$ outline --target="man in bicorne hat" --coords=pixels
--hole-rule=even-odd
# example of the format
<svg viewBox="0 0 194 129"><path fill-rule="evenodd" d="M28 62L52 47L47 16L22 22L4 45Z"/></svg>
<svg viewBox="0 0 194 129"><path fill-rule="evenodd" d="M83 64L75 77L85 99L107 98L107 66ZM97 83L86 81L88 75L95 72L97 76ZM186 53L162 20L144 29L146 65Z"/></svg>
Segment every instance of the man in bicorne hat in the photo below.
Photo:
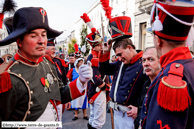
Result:
<svg viewBox="0 0 194 129"><path fill-rule="evenodd" d="M141 117L142 120L141 123L143 129L194 129L194 104L192 100L194 100L194 72L194 62L191 55L188 47L192 45L194 35L192 35L193 30L194 16L194 2L191 0L163 0L165 1L155 0L151 15L151 21L153 34L153 38L155 46L160 57L160 63L162 69L154 80L149 87L146 98L144 99L144 103L142 108Z"/></svg>
<svg viewBox="0 0 194 129"><path fill-rule="evenodd" d="M134 120L137 116L137 108L140 104L139 101L144 82L148 79L145 74L143 74L142 60L142 56L143 52L141 51L139 52L135 50L135 46L129 38L132 37L132 31L131 18L126 16L120 16L112 18L108 14L106 18L109 18L109 25L111 29L111 34L112 40L107 45L108 49L100 52L99 57L99 69L103 74L108 75L113 75L113 80L111 89L110 94L111 101L110 102L110 106L114 111L114 125L115 129L134 129ZM113 49L115 53L118 58L118 60L112 63L109 63L110 57L110 50L112 46L113 40L114 42ZM105 1L102 1L102 5L107 5L103 3ZM107 7L103 7L106 9Z"/></svg>
<svg viewBox="0 0 194 129"><path fill-rule="evenodd" d="M79 73L79 78L73 82L68 85L64 86L63 82L58 78L54 62L48 57L42 57L45 53L47 44L47 38L54 38L60 35L63 32L59 32L50 28L48 24L48 20L46 11L40 7L27 7L19 9L15 12L13 19L13 31L10 35L0 42L0 46L7 45L15 41L16 41L19 49L12 59L7 63L2 64L0 67L0 111L0 122L3 121L58 121L57 111L56 106L56 102L59 101L62 103L66 103L82 95L87 84L86 83L92 76L92 70L89 64L80 66Z"/></svg>

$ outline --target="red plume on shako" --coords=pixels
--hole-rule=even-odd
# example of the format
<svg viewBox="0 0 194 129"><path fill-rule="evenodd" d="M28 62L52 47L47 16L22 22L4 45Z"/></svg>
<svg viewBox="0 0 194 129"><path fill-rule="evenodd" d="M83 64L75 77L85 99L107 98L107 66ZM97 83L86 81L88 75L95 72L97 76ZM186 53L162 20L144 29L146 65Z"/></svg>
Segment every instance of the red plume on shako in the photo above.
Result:
<svg viewBox="0 0 194 129"><path fill-rule="evenodd" d="M79 48L77 44L77 43L74 44L75 52L74 54L76 58L82 57L81 56L81 51L80 53Z"/></svg>
<svg viewBox="0 0 194 129"><path fill-rule="evenodd" d="M99 44L100 43L102 43L102 41L101 37L99 33L96 29L97 28L93 27L93 25L89 17L86 13L83 13L83 17L82 15L81 17L86 24L91 30L91 33L86 36L86 39L89 44L93 47Z"/></svg>

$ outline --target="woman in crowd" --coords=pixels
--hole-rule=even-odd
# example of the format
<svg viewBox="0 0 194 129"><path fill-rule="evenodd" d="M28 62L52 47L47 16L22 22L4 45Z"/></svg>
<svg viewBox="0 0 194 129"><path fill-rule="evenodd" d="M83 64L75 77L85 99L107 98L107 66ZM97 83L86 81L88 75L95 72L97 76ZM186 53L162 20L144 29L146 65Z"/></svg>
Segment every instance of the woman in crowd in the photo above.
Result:
<svg viewBox="0 0 194 129"><path fill-rule="evenodd" d="M86 113L86 109L88 108L88 104L86 92L84 93L86 94L72 101L71 102L71 109L72 107L75 111L75 115L73 119L72 120L74 121L78 119L78 110L81 109L83 110L83 119L89 120L88 119L88 117ZM79 77L78 70L81 65L84 64L84 59L82 58L78 58L74 63L75 68L72 68L72 69L68 71L67 76L67 78L70 78L68 79L73 81Z"/></svg>

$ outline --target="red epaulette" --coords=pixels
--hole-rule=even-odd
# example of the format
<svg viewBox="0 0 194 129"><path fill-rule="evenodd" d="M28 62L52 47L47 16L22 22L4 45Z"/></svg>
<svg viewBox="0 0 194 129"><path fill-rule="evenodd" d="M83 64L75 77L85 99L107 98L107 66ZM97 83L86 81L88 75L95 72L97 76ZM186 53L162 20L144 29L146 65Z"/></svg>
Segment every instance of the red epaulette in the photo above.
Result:
<svg viewBox="0 0 194 129"><path fill-rule="evenodd" d="M91 60L92 66L97 67L98 67L99 63L99 58L92 58Z"/></svg>
<svg viewBox="0 0 194 129"><path fill-rule="evenodd" d="M9 63L3 63L0 67L0 86L1 84L0 89L0 93L3 93L9 91L12 87L10 75L6 70L8 69L11 64L13 64L13 61L9 61Z"/></svg>
<svg viewBox="0 0 194 129"><path fill-rule="evenodd" d="M71 80L72 79L72 75L73 69L72 67L68 72L66 76L67 78Z"/></svg>
<svg viewBox="0 0 194 129"><path fill-rule="evenodd" d="M66 62L62 59L60 59L63 67L68 67L68 63L64 63Z"/></svg>
<svg viewBox="0 0 194 129"><path fill-rule="evenodd" d="M54 63L49 55L45 55L42 57L44 57L53 64L54 64Z"/></svg>
<svg viewBox="0 0 194 129"><path fill-rule="evenodd" d="M186 83L183 79L182 81L183 74L183 70L184 68L182 64L177 63L173 63L170 65L170 69L168 72L168 76L163 77L160 82L158 89L157 100L159 105L165 109L172 111L183 111L188 108L191 103L191 99L188 92L187 87L187 81Z"/></svg>

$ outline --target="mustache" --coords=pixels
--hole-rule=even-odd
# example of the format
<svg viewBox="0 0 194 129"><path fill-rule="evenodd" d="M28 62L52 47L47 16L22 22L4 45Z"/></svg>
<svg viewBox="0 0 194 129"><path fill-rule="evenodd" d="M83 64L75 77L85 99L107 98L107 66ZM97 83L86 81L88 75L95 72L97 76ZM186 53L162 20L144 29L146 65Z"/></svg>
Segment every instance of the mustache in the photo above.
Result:
<svg viewBox="0 0 194 129"><path fill-rule="evenodd" d="M159 70L160 70L161 66L160 65L160 63L156 69L153 69L149 67L144 67L143 70L143 74L147 74L146 73L145 71L148 69L150 69L152 73L154 73Z"/></svg>

